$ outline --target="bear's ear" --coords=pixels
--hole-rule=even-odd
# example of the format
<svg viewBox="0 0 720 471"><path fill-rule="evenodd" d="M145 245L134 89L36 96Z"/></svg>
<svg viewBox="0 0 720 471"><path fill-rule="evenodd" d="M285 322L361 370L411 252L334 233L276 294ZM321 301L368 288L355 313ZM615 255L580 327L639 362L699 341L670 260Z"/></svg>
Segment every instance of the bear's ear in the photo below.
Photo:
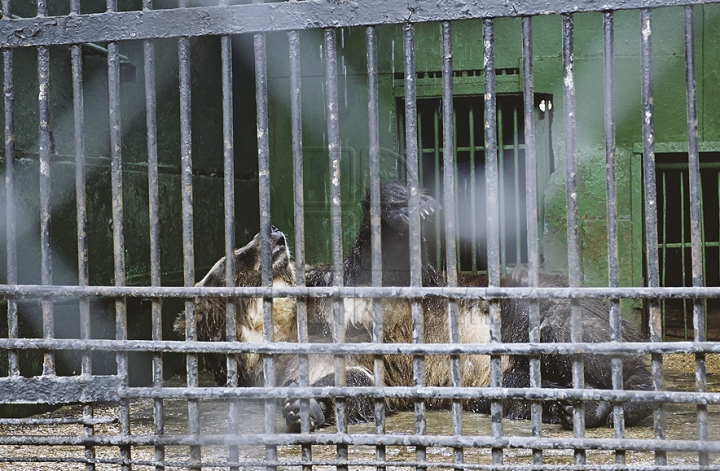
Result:
<svg viewBox="0 0 720 471"><path fill-rule="evenodd" d="M256 236L251 243L240 249L237 249L234 253L234 268L236 280L245 277L252 272L257 271L260 264L260 257L259 238Z"/></svg>

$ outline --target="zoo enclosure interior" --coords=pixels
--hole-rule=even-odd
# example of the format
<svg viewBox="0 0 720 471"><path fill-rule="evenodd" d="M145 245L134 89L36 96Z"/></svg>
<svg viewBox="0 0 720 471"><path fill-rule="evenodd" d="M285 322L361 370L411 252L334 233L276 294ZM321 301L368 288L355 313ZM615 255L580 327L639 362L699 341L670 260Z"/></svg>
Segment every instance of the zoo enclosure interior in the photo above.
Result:
<svg viewBox="0 0 720 471"><path fill-rule="evenodd" d="M553 17L525 6L513 12L481 2L455 11L436 1L410 10L406 5L300 2L213 6L139 1L136 10L118 11L115 2L38 3L37 9L5 0L3 7L5 114L5 270L4 395L10 403L54 404L120 400L120 436L112 439L99 435L29 440L35 444L118 445L127 464L133 447L150 443L158 448L177 443L190 446L190 460L200 460L200 447L227 439L200 436L199 401L216 393L199 387L197 354L210 351L232 354L263 351L271 373L274 353L309 354L316 346L300 344L297 350L267 341L270 346L196 343L174 343L170 318L183 308L192 313L192 296L369 296L441 294L453 301L464 298L594 296L609 299L615 323L620 313L647 326L653 343L632 346L580 345L578 351L653 352L653 370L662 371L661 353L695 352L698 371L696 393L679 398L656 384L657 392L603 392L598 397L698 403L698 438L681 444L656 439L631 446L654 450L659 464L667 451L698 451L700 463L715 449L707 439L705 403L719 400L705 390L704 354L718 351L708 311L718 290L704 287L717 279L717 209L717 176L711 173L719 142L713 80L695 80L697 71L714 76L706 58L697 68L693 27L713 28L717 5L684 6L684 2L623 3L622 8L677 7L597 13L582 5L562 4ZM380 180L402 179L412 188L424 188L444 205L431 248L451 287L460 271L485 272L489 288L437 292L414 284L399 291L385 288L269 289L270 239L262 243L264 288L193 289L193 285L218 258L275 224L287 233L299 273L308 265L329 261L337 275L359 224L360 202L367 188L377 198ZM567 266L569 288L501 288L500 277L516 263L526 263L533 281L541 264L555 272ZM188 396L188 436L170 439L162 433L162 400ZM152 434L138 438L130 434L130 400L152 397L158 409ZM492 343L453 351L493 354L493 387L500 387L500 352L577 352L569 345L524 349ZM573 449L629 447L620 426L614 440L583 441L580 426L575 440L534 442ZM681 298L674 320L687 343L662 344L664 304ZM445 438L435 442L503 449L500 417L490 436L474 441ZM421 240L415 200L410 199L412 271L417 275ZM163 377L175 372L186 355L187 388L163 388ZM446 352L442 344L397 347L421 356ZM221 391L229 397L269 397L267 388ZM417 462L424 462L423 448L435 437L421 437L421 426L407 443L418 446ZM596 30L595 42L575 44L574 27ZM268 418L269 448L296 440L279 436ZM330 433L306 438L306 443L343 443ZM385 353L365 345L331 352ZM377 435L358 436L353 443L379 444ZM702 58L711 57L714 44L701 40ZM557 397L557 391L526 390L535 397ZM253 436L237 435L232 446L255 442ZM654 420L661 439L664 413L659 408ZM514 447L532 448L530 440L514 437ZM634 52L613 52L618 38ZM503 392L490 387L483 394L501 400ZM358 388L337 388L337 394L362 394ZM631 91L612 86L618 74ZM669 157L655 165L656 146ZM407 388L395 393L416 398L418 390ZM462 423L461 412L453 408L453 424ZM498 310L491 327L499 339ZM92 409L87 406L82 421L91 423ZM277 398L288 392L269 384ZM310 397L318 392L299 388L299 393ZM533 434L541 434L536 412ZM651 19L669 29L651 28ZM652 73L664 78L660 88Z"/></svg>

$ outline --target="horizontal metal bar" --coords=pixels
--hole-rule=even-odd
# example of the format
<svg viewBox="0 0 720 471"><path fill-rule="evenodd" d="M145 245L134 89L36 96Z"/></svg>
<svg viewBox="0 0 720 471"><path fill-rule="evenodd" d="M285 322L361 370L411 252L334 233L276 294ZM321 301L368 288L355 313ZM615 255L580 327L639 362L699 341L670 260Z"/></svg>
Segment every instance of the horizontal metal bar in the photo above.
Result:
<svg viewBox="0 0 720 471"><path fill-rule="evenodd" d="M47 350L147 352L237 354L247 353L270 354L312 354L343 355L362 354L385 355L448 355L513 354L518 355L541 354L563 354L590 353L611 355L616 354L638 354L657 353L662 354L685 353L720 353L720 342L659 342L547 343L466 343L420 343L416 344L406 343L290 343L284 342L268 343L195 341L114 340L94 339L90 340L72 339L10 338L12 339L0 339L0 350L8 349Z"/></svg>
<svg viewBox="0 0 720 471"><path fill-rule="evenodd" d="M0 418L0 425L25 426L29 425L33 426L38 425L63 425L67 424L88 425L114 424L119 422L117 418L90 417L84 418L58 417L52 418Z"/></svg>
<svg viewBox="0 0 720 471"><path fill-rule="evenodd" d="M81 45L87 50L95 54L100 55L106 58L108 57L108 49L94 43L86 43ZM129 58L125 55L119 54L120 61L128 63L130 62ZM11 16L12 19L27 19L14 14L13 14ZM0 8L0 15L4 14Z"/></svg>
<svg viewBox="0 0 720 471"><path fill-rule="evenodd" d="M118 392L124 383L116 376L97 376L77 376L71 377L45 376L32 378L16 377L10 377L0 378L0 402L4 403L27 404L41 403L46 404L82 403L105 401L116 401L120 399Z"/></svg>
<svg viewBox="0 0 720 471"><path fill-rule="evenodd" d="M525 388L428 386L418 387L336 387L246 387L238 388L216 387L170 388L131 388L123 389L118 392L119 396L128 399L153 398L197 400L202 399L273 399L284 400L289 398L330 397L445 399L493 399L520 398L532 400L541 400L598 401L625 402L629 401L692 404L720 404L720 393L675 391L656 391L597 389Z"/></svg>
<svg viewBox="0 0 720 471"><path fill-rule="evenodd" d="M298 434L218 434L196 435L130 435L126 436L110 435L80 436L0 436L0 445L99 446L115 446L130 445L134 446L211 445L291 445L306 444L311 445L410 446L444 447L503 448L581 449L612 450L622 449L627 450L650 451L659 450L685 452L705 451L715 453L720 452L720 441L633 439L611 439L593 438L504 436L499 438L475 435L462 436L381 434L347 434L302 433Z"/></svg>
<svg viewBox="0 0 720 471"><path fill-rule="evenodd" d="M425 468L438 469L449 468L465 470L490 471L502 469L542 471L626 471L630 469L641 471L668 471L668 466L641 465L631 468L624 464L599 464L583 465L561 464L545 464L523 465L513 463L510 468L503 468L493 464L459 463L418 460L409 461L405 460L378 460L356 459L343 460L314 459L300 460L294 459L233 461L225 460L221 462L205 461L196 462L180 461L107 458L50 458L12 457L6 458L0 457L0 463L16 463L33 462L52 463L61 462L66 463L125 464L136 466L162 466L174 468L187 468L193 465L202 468L253 467L289 467L312 466L332 467L340 464L349 466L352 470L357 467L384 467L389 466L407 468ZM686 464L680 465L673 463L672 471L706 471L709 467L698 465Z"/></svg>
<svg viewBox="0 0 720 471"><path fill-rule="evenodd" d="M24 298L55 297L121 297L134 298L259 297L360 298L364 299L377 298L410 299L431 296L454 299L502 299L506 298L523 299L619 299L632 298L645 299L720 298L720 287L594 287L572 288L492 287L488 288L468 287L236 287L162 287L140 286L91 286L43 285L0 285L0 296Z"/></svg>
<svg viewBox="0 0 720 471"><path fill-rule="evenodd" d="M512 2L467 2L463 0L409 0L405 2L389 2L385 0L334 2L317 0L298 2L260 3L229 6L133 11L20 19L0 20L0 43L5 47L69 44L209 35L218 35L340 27L446 21L483 18L528 16L555 13L571 13L625 9L652 8L717 2L693 0L589 0L581 2L570 0L558 0L553 2L551 11L547 2L516 1Z"/></svg>

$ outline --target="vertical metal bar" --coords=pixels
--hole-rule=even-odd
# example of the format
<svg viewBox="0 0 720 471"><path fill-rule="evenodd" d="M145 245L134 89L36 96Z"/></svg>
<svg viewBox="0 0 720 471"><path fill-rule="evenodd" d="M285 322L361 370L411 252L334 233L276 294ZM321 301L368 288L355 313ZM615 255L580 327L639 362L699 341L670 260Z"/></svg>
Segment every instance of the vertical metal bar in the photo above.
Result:
<svg viewBox="0 0 720 471"><path fill-rule="evenodd" d="M700 192L701 188L700 165L698 146L698 138L697 87L696 82L695 59L694 11L692 6L684 6L684 17L687 119L690 198L691 222L690 226L691 234L692 279L693 287L700 287L704 286L703 267L703 247L701 233L702 218L701 209L702 200ZM706 342L706 318L705 303L703 299L695 298L693 302L693 324L695 331L694 342ZM696 390L700 392L707 392L706 365L706 358L705 353L696 353ZM708 441L708 417L707 404L697 404L698 440L703 441ZM699 466L709 466L709 453L700 451L699 456Z"/></svg>
<svg viewBox="0 0 720 471"><path fill-rule="evenodd" d="M51 213L50 200L51 194L50 167L51 141L49 120L50 116L49 91L50 81L50 52L48 46L39 46L37 50L38 58L38 75L39 91L38 96L39 118L39 170L40 229L41 281L43 285L52 285L51 237L50 233L51 227ZM43 325L43 338L51 340L54 336L54 323L53 302L50 297L43 297L41 301ZM43 375L55 375L55 353L50 351L44 351ZM37 16L47 16L47 4L42 0L37 3Z"/></svg>
<svg viewBox="0 0 720 471"><path fill-rule="evenodd" d="M13 62L13 49L3 47L3 80L4 114L5 171L6 250L7 284L17 284L17 220L15 204L15 140L14 117L14 85ZM16 297L8 297L8 338L18 338L18 313ZM8 375L12 377L19 375L19 362L18 351L11 349L8 353ZM2 0L3 20L12 18L11 8L12 0Z"/></svg>
<svg viewBox="0 0 720 471"><path fill-rule="evenodd" d="M233 72L232 63L233 57L232 36L221 36L222 107L223 111L223 168L225 249L226 267L226 286L231 287L235 286L235 262L234 258L235 238L234 136L233 131ZM237 342L237 332L235 302L231 297L226 300L226 337L229 342ZM230 401L228 407L229 418L228 423L228 434L237 434L240 430L240 409L238 401ZM227 387L236 387L238 382L238 366L235 355L227 355L226 374ZM239 447L231 444L228 448L228 461L233 462L239 461ZM221 0L220 5L227 6L229 0ZM233 466L230 471L239 471L239 467Z"/></svg>
<svg viewBox="0 0 720 471"><path fill-rule="evenodd" d="M455 241L456 237L455 201L454 192L456 182L454 177L455 165L453 114L453 59L452 26L451 22L441 22L442 36L442 80L443 140L443 200L445 219L447 269L447 280L448 286L457 286L458 279ZM448 300L449 341L456 344L460 341L459 337L458 312L456 300ZM457 436L462 435L462 404L460 400L452 399L453 434ZM450 358L451 380L451 385L456 388L462 386L460 363L460 357L453 354ZM463 448L458 446L453 449L454 464L461 464L465 461ZM472 126L470 130L471 137L473 131Z"/></svg>
<svg viewBox="0 0 720 471"><path fill-rule="evenodd" d="M111 168L113 245L115 286L124 286L126 274L125 257L122 176L121 129L120 98L120 70L119 47L117 42L110 42L108 46L108 77ZM116 325L116 340L127 340L127 307L125 298L116 298L115 303ZM130 435L130 409L128 400L124 399L120 401L119 416L121 435L126 436ZM128 385L128 355L124 352L116 353L117 373L124 385ZM128 462L131 458L131 446L120 446L120 455L122 462L121 469L129 471L130 466ZM107 0L107 11L117 11L117 1Z"/></svg>
<svg viewBox="0 0 720 471"><path fill-rule="evenodd" d="M325 66L325 80L329 163L332 252L333 286L343 286L342 230L341 209L341 192L340 143L339 126L336 33L334 29L325 29L324 34ZM339 300L334 298L333 302L334 328L334 340L338 343L345 343L345 315ZM336 403L336 424L338 433L347 433L347 418L345 412L345 400L337 398ZM339 386L346 386L346 380L345 357L338 354L335 358L335 384ZM339 461L346 461L348 457L348 445L337 445L337 457ZM347 470L347 465L338 466L338 469Z"/></svg>
<svg viewBox="0 0 720 471"><path fill-rule="evenodd" d="M668 224L664 223L661 228L662 232L662 243L660 244L661 250L660 260L662 261L662 269L660 275L660 280L661 286L666 286L667 272L668 272L667 257L668 244L667 239L667 230ZM668 221L667 201L667 170L661 170L658 172L661 177L662 193L662 221ZM666 298L661 300L662 326L666 325L667 302ZM665 340L666 336L665 330L663 327L663 340ZM686 332L683 337L686 338Z"/></svg>
<svg viewBox="0 0 720 471"><path fill-rule="evenodd" d="M498 154L496 100L495 56L494 45L494 24L492 19L483 19L483 47L485 94L484 109L486 192L487 240L488 282L489 287L500 286L500 279L501 269L500 262L499 179ZM498 300L493 300L489 305L491 343L501 343L501 325L500 306ZM495 439L500 440L502 436L502 402L493 400L491 404L492 432ZM500 355L491 355L491 387L502 387L502 372ZM498 465L503 464L503 449L495 446L492 450L493 464Z"/></svg>
<svg viewBox="0 0 720 471"><path fill-rule="evenodd" d="M614 75L614 12L605 12L603 18L604 60L604 113L605 135L606 169L606 197L608 260L608 283L610 287L619 287L619 249L617 203L617 176L615 130ZM622 341L620 303L619 299L612 299L610 303L610 323L611 341L616 342ZM612 379L613 389L619 390L623 388L623 378L622 361L620 357L612 357ZM624 439L624 416L622 404L616 404L614 408L614 435L616 439ZM615 464L625 464L625 450L615 450Z"/></svg>
<svg viewBox="0 0 720 471"><path fill-rule="evenodd" d="M685 251L686 247L685 228L685 214L684 195L685 191L684 184L684 173L681 169L679 173L680 195L680 215L679 219L680 229L680 239L679 246L681 261L681 286L686 286L686 278L687 272ZM683 322L683 339L688 341L688 322L687 303L685 299L682 300ZM667 245L666 240L663 245ZM665 226L662 230L665 231Z"/></svg>
<svg viewBox="0 0 720 471"><path fill-rule="evenodd" d="M367 67L368 81L368 115L369 137L370 183L371 206L370 211L371 218L372 280L372 286L382 286L382 253L380 190L379 92L378 79L378 66L377 33L375 27L368 27L366 31ZM382 343L383 335L382 299L375 298L373 302L373 332L372 339L374 343ZM385 433L385 405L384 400L379 399L375 401L375 432L380 435ZM384 366L383 357L379 355L374 358L374 379L375 385L384 385ZM376 460L381 463L386 462L386 447L379 444L376 448ZM385 471L386 467L378 464L377 471Z"/></svg>
<svg viewBox="0 0 720 471"><path fill-rule="evenodd" d="M268 104L266 36L262 33L255 33L254 40L257 119L259 201L260 205L260 231L264 236L261 242L261 252L262 286L272 286L272 264L270 246L271 223L270 216L270 186ZM265 342L274 342L274 328L272 304L272 298L263 298L263 337ZM266 354L263 358L264 383L266 387L276 387L274 356ZM264 402L265 412L265 429L268 434L276 433L275 415L276 411L275 401L269 399ZM266 445L265 460L272 462L277 461L277 447L273 445ZM275 470L275 466L267 465L268 471Z"/></svg>
<svg viewBox="0 0 720 471"><path fill-rule="evenodd" d="M503 195L499 200L499 214L502 216L499 218L500 232L500 262L501 276L505 275L507 264L507 239L505 215L506 213L506 203L504 195L506 191L505 184L505 152L503 136L504 136L503 125L503 106L496 106L497 119L498 151L499 190L499 195Z"/></svg>
<svg viewBox="0 0 720 471"><path fill-rule="evenodd" d="M526 207L529 286L539 286L539 263L538 194L537 171L536 132L535 126L533 58L532 17L522 17L522 41L524 117L526 192ZM540 321L539 304L537 300L530 300L529 309L529 342L534 343L540 342ZM536 401L531 404L532 437L540 437L542 433L542 401ZM530 360L530 386L534 388L541 388L541 364L539 355L531 355ZM542 449L533 449L533 464L542 464Z"/></svg>
<svg viewBox="0 0 720 471"><path fill-rule="evenodd" d="M292 143L294 182L294 193L295 261L297 286L305 286L305 260L304 256L305 244L304 217L304 185L302 143L301 82L300 45L300 39L298 31L290 31L288 35L289 47ZM297 298L297 307L298 342L304 343L309 342L308 331L307 306L305 298ZM299 386L309 386L309 364L307 355L299 355ZM301 399L300 405L301 433L310 433L309 404L308 399ZM312 460L312 445L303 444L301 453L303 462L308 462ZM303 467L303 471L308 471L313 468L309 465Z"/></svg>
<svg viewBox="0 0 720 471"><path fill-rule="evenodd" d="M654 113L652 75L652 42L651 9L643 9L640 14L641 26L641 96L642 118L644 194L645 202L645 222L647 273L647 282L649 287L659 287L659 279L657 216L656 185L654 138ZM650 337L653 342L662 340L662 322L660 306L657 300L648 300ZM651 355L652 372L654 388L659 391L663 389L662 355L656 353ZM655 411L655 438L664 440L665 434L665 419L663 407L661 403ZM656 465L666 465L666 452L658 449L655 453Z"/></svg>
<svg viewBox="0 0 720 471"><path fill-rule="evenodd" d="M149 209L151 286L161 286L159 190L156 109L155 66L155 55L154 44L152 40L144 40L144 51L145 97L148 159L148 177ZM151 308L152 324L152 340L162 340L162 303L160 299L153 299ZM159 435L164 435L164 427L163 414L164 406L162 398L155 398L153 402L153 412L154 434ZM152 362L153 368L153 387L158 388L162 387L163 373L163 358L162 353L154 353ZM154 457L156 462L161 463L165 458L164 446L155 446ZM151 10L153 6L151 0L143 0L143 10ZM154 468L158 471L165 469L163 465L159 464Z"/></svg>
<svg viewBox="0 0 720 471"><path fill-rule="evenodd" d="M419 163L422 161L424 150L422 144L422 136L423 116L421 111L417 115L417 124L418 146ZM439 123L437 114L437 110L433 110L432 116L433 134L434 141L432 145L435 152L439 153L439 142L437 135L439 127ZM419 170L418 180L420 188L424 188L423 178L423 174L419 166Z"/></svg>
<svg viewBox="0 0 720 471"><path fill-rule="evenodd" d="M435 108L433 111L433 128L434 172L434 187L435 195L439 195L441 190L441 179L442 179L440 167L441 153L440 146L441 148L440 124L439 109ZM442 248L440 243L436 243L436 267L442 267ZM435 226L436 230L436 241L442 240L442 221L437 217ZM424 159L422 152L420 153L421 159ZM425 185L421 186L425 189Z"/></svg>
<svg viewBox="0 0 720 471"><path fill-rule="evenodd" d="M580 287L579 224L577 194L577 162L576 139L574 66L574 47L573 18L571 14L563 15L563 89L565 128L566 199L567 203L568 278L570 287ZM578 300L571 300L571 342L582 342L582 316ZM584 365L582 355L573 355L573 387L579 389L584 387ZM582 438L584 434L584 403L576 402L574 410L573 425L575 438ZM585 464L585 450L575 449L575 464L580 465Z"/></svg>
<svg viewBox="0 0 720 471"><path fill-rule="evenodd" d="M519 167L520 163L519 148L519 136L518 107L513 105L513 192L515 211L515 256L514 265L519 265L522 261L521 253L522 241L521 219L520 198L521 189L520 186L520 172Z"/></svg>
<svg viewBox="0 0 720 471"><path fill-rule="evenodd" d="M460 179L457 162L453 169L455 182L456 182L454 190L454 196L456 203L460 198L460 191L458 183ZM455 244L456 250L455 256L456 260L462 256L462 248L460 236L461 230L456 230ZM457 129L457 112L453 107L452 122L453 129ZM455 217L456 223L461 220L460 215L460 209L458 204L455 205ZM458 150L457 139L457 134L453 132L453 148ZM457 269L461 269L460 263ZM478 243L475 240L474 243Z"/></svg>
<svg viewBox="0 0 720 471"><path fill-rule="evenodd" d="M420 191L419 186L418 141L416 87L415 48L414 25L407 23L403 26L404 38L404 80L406 95L405 105L406 123L406 160L407 180L409 191L408 205L409 215L410 275L410 286L415 287L422 286L420 246L421 242L419 204ZM418 299L411 299L412 333L413 343L422 343L424 339L424 326L421 307ZM414 407L415 423L415 434L420 435L425 434L425 405L423 400L417 400ZM413 371L414 385L419 387L424 385L424 356L418 355L413 358ZM426 447L416 446L416 459L421 462L426 460Z"/></svg>
<svg viewBox="0 0 720 471"><path fill-rule="evenodd" d="M182 212L183 276L184 286L189 287L194 286L195 280L193 219L192 150L191 110L191 85L190 48L189 37L180 37L178 41L180 117L181 199ZM197 328L192 299L185 300L186 329L186 339L192 341L197 340ZM187 382L188 387L197 387L199 383L198 374L198 354L189 352L186 356ZM188 434L200 434L199 411L199 400L188 400ZM200 446L190 446L190 457L191 469L199 469L199 463L202 459ZM183 8L188 7L188 0L180 0L178 7Z"/></svg>
<svg viewBox="0 0 720 471"><path fill-rule="evenodd" d="M478 217L477 212L478 210L476 172L476 153L475 130L475 123L474 102L471 100L469 104L468 117L469 134L470 182L470 213L471 235L471 271L473 274L477 273L478 266L477 262L478 252L478 234L477 221Z"/></svg>
<svg viewBox="0 0 720 471"><path fill-rule="evenodd" d="M84 116L83 81L82 70L82 46L77 44L71 46L71 53L73 93L74 133L76 201L77 242L78 258L78 286L88 286L89 280L87 230L87 211L85 168ZM91 339L91 327L89 299L82 296L79 300L80 334L81 339L86 340ZM88 423L93 418L93 404L85 404L83 408L83 417L86 423L83 429L85 436L92 436L94 432L94 426ZM92 375L92 358L90 352L86 351L82 353L81 364L81 375L86 376ZM86 446L84 455L87 460L85 467L87 471L94 471L95 448L91 446ZM71 13L80 13L80 0L72 0L71 5Z"/></svg>

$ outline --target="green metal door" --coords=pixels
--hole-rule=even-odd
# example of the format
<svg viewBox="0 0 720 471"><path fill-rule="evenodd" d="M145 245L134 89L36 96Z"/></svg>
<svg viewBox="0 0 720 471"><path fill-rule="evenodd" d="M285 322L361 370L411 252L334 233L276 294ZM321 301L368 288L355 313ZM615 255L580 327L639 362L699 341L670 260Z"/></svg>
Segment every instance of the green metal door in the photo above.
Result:
<svg viewBox="0 0 720 471"><path fill-rule="evenodd" d="M688 158L686 153L658 153L656 157L657 189L659 218L658 245L662 286L692 286L691 269L690 210L688 167ZM720 286L720 153L712 152L700 153L700 179L703 268L703 278L706 286ZM692 299L664 299L662 303L664 337L668 339L680 339L689 340L694 338L692 315ZM705 304L708 311L707 333L710 339L720 339L720 320L716 314L720 309L720 300L708 299Z"/></svg>
<svg viewBox="0 0 720 471"><path fill-rule="evenodd" d="M455 98L453 103L456 186L457 256L459 272L485 273L487 269L486 244L485 174L484 111L483 96L470 95ZM527 240L525 152L523 98L520 93L497 96L497 109L500 181L500 224L501 262L503 269L527 262ZM443 143L441 98L431 97L417 100L419 146L421 150L420 182L427 192L441 201L443 192L441 163ZM552 109L552 97L548 95L535 95L538 163L537 175L540 194L553 169L550 133ZM442 220L438 217L434 237L429 237L438 269L444 265L444 256ZM543 204L539 204L541 222ZM400 114L401 129L405 118ZM405 110L401 102L397 110Z"/></svg>

